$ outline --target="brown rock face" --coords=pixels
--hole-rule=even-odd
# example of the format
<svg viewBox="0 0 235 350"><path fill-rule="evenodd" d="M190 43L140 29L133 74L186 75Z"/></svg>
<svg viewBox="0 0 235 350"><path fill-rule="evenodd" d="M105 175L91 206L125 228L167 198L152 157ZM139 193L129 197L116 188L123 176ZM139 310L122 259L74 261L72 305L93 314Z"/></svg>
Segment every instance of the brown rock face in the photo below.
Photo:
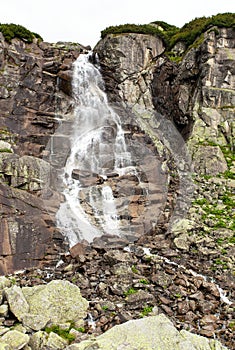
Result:
<svg viewBox="0 0 235 350"><path fill-rule="evenodd" d="M16 270L32 267L39 266L48 259L55 259L63 248L63 237L57 231L55 227L51 227L50 223L50 218L45 208L44 201L25 191L13 188L0 183L0 207L1 213L0 234L0 274L10 273Z"/></svg>
<svg viewBox="0 0 235 350"><path fill-rule="evenodd" d="M69 117L73 103L71 88L72 63L85 48L78 44L62 43L55 44L41 43L27 44L15 38L9 45L0 32L0 65L1 69L0 80L0 140L6 142L1 144L0 163L0 256L0 274L5 274L20 269L34 267L58 259L58 255L63 247L63 238L55 227L54 215L57 210L61 199L59 195L49 189L42 191L48 181L50 182L51 170L50 164L46 160L47 153L46 146L51 136L61 121ZM68 143L64 140L61 152L65 152L65 148ZM56 148L58 142L54 139ZM14 153L10 153L13 149Z"/></svg>

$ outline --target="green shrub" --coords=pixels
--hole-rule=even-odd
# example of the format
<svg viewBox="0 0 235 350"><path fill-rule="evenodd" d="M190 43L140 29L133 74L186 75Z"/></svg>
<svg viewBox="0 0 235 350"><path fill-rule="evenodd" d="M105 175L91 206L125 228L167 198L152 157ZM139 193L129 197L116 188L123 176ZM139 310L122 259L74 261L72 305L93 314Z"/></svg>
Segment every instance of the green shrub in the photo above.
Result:
<svg viewBox="0 0 235 350"><path fill-rule="evenodd" d="M57 334L64 339L69 341L70 342L74 340L75 340L75 336L74 335L69 333L70 329L63 329L56 325L52 325L51 327L46 327L45 330L48 334L52 332L56 333Z"/></svg>
<svg viewBox="0 0 235 350"><path fill-rule="evenodd" d="M219 14L209 17L204 17L196 18L183 26L177 33L173 33L168 32L168 42L171 49L176 43L180 41L184 42L187 48L203 33L207 31L210 28L214 26L221 27L230 27L235 28L235 13L222 13L224 14Z"/></svg>
<svg viewBox="0 0 235 350"><path fill-rule="evenodd" d="M169 51L173 48L176 43L181 41L185 43L186 49L194 43L202 34L208 30L213 27L228 27L235 28L235 13L222 13L224 14L219 14L209 17L204 17L196 18L189 22L185 24L182 28L178 28L163 21L155 21L149 24L140 25L132 24L127 24L115 26L111 26L101 31L101 39L110 34L135 33L148 34L156 36L160 36L163 40L166 46L167 51ZM203 38L197 42L200 44ZM218 31L214 30L218 35Z"/></svg>
<svg viewBox="0 0 235 350"><path fill-rule="evenodd" d="M112 26L108 27L102 31L101 32L101 38L105 38L108 34L113 34L132 33L147 34L156 36L160 36L163 40L165 39L163 34L161 30L159 30L156 26L149 24L142 25L130 24L122 24L124 25Z"/></svg>
<svg viewBox="0 0 235 350"><path fill-rule="evenodd" d="M41 36L38 34L30 31L24 27L20 25L12 24L0 24L0 33L1 31L6 41L10 43L13 38L18 38L28 43L32 43L33 39L36 38L42 41L43 40Z"/></svg>

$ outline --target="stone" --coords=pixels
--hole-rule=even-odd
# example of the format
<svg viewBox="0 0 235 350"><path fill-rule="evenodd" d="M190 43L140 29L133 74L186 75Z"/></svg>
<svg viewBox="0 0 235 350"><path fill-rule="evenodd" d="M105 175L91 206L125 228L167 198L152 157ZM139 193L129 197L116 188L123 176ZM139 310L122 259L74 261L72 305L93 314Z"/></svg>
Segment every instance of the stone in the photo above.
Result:
<svg viewBox="0 0 235 350"><path fill-rule="evenodd" d="M198 146L197 150L195 151L193 156L194 160L194 166L197 171L199 174L212 175L217 175L220 173L224 173L227 169L228 171L227 163L223 154L220 147L218 146Z"/></svg>
<svg viewBox="0 0 235 350"><path fill-rule="evenodd" d="M11 144L2 140L0 140L0 152L6 151L5 152L13 153L13 150Z"/></svg>
<svg viewBox="0 0 235 350"><path fill-rule="evenodd" d="M83 341L78 344L69 346L67 350L73 350L98 349L102 350L119 349L134 350L138 349L147 350L153 349L164 350L198 350L196 349L205 350L211 350L215 348L219 350L224 350L228 349L216 340L210 340L201 336L193 334L187 331L183 331L179 332L168 318L162 314L142 319L129 321L121 325L116 326L99 336L93 341Z"/></svg>
<svg viewBox="0 0 235 350"><path fill-rule="evenodd" d="M129 253L123 252L119 250L110 250L104 254L104 259L109 262L110 265L112 266L118 263L123 262L127 262L131 260L132 260L132 258Z"/></svg>
<svg viewBox="0 0 235 350"><path fill-rule="evenodd" d="M32 287L23 287L22 290L24 296L29 306L29 314L38 316L43 315L45 321L50 318L50 323L55 325L69 321L78 322L85 317L87 313L88 303L81 295L79 288L71 283L65 280L54 280L45 285L40 285Z"/></svg>
<svg viewBox="0 0 235 350"><path fill-rule="evenodd" d="M5 293L11 312L16 316L19 321L21 321L24 314L28 313L29 311L29 305L23 293L21 288L15 285L13 286L5 289Z"/></svg>
<svg viewBox="0 0 235 350"><path fill-rule="evenodd" d="M0 276L0 290L2 290L7 287L10 287L12 284L13 283L9 280L11 279L9 279L4 276Z"/></svg>
<svg viewBox="0 0 235 350"><path fill-rule="evenodd" d="M131 106L137 102L147 107L152 106L152 100L150 90L150 85L152 72L151 65L152 59L161 54L164 50L163 42L160 38L142 34L128 33L129 34L113 35L109 35L99 42L93 51L98 53L101 65L109 72L111 72L109 80L104 73L104 77L107 90L111 97L112 103L124 98ZM117 90L114 88L118 86Z"/></svg>
<svg viewBox="0 0 235 350"><path fill-rule="evenodd" d="M33 330L36 331L43 330L50 321L50 317L46 317L42 314L36 314L38 315L30 314L25 314L22 318L23 325L26 327L28 327Z"/></svg>
<svg viewBox="0 0 235 350"><path fill-rule="evenodd" d="M126 301L129 307L129 308L133 309L142 308L145 304L149 304L153 305L155 301L155 299L153 295L147 292L142 290L139 290L135 293L131 294L126 297Z"/></svg>
<svg viewBox="0 0 235 350"><path fill-rule="evenodd" d="M0 326L0 336L1 336L5 333L9 331L9 328L2 326Z"/></svg>
<svg viewBox="0 0 235 350"><path fill-rule="evenodd" d="M53 227L53 218L50 219L50 226L47 222L49 208L47 202L27 191L11 187L0 182L0 197L2 217L0 224L0 273L5 275L21 269L37 266L44 258L47 251L53 247L55 252L59 252L65 247L62 239L62 235ZM57 201L57 206L59 205L60 201ZM59 261L59 253L58 258Z"/></svg>
<svg viewBox="0 0 235 350"><path fill-rule="evenodd" d="M174 239L174 243L177 248L183 250L189 251L190 244L189 237L187 233L182 233L184 234L181 234L177 237Z"/></svg>
<svg viewBox="0 0 235 350"><path fill-rule="evenodd" d="M18 187L32 191L36 191L44 188L50 182L51 168L49 163L42 159L36 158L38 157L26 156L20 157L14 154L2 153L0 156L0 162L1 166L0 168L0 172L7 176L11 186Z"/></svg>
<svg viewBox="0 0 235 350"><path fill-rule="evenodd" d="M8 314L8 305L4 304L2 305L0 305L0 317L3 317L1 316L6 317Z"/></svg>
<svg viewBox="0 0 235 350"><path fill-rule="evenodd" d="M54 332L50 332L46 345L47 348L51 349L60 350L58 349L63 349L68 345L68 341L64 339L55 333Z"/></svg>
<svg viewBox="0 0 235 350"><path fill-rule="evenodd" d="M10 345L9 345L5 343L0 342L0 350L11 350Z"/></svg>
<svg viewBox="0 0 235 350"><path fill-rule="evenodd" d="M46 346L47 341L48 337L48 333L47 333L44 331L39 331L31 335L28 345L34 350L40 350L44 347Z"/></svg>
<svg viewBox="0 0 235 350"><path fill-rule="evenodd" d="M73 258L78 258L78 260L80 256L82 256L86 255L86 250L87 246L81 243L77 243L77 244L70 248L70 253Z"/></svg>
<svg viewBox="0 0 235 350"><path fill-rule="evenodd" d="M189 232L198 225L193 221L185 218L181 219L179 219L172 223L170 230L175 236L180 234L184 234L185 232Z"/></svg>
<svg viewBox="0 0 235 350"><path fill-rule="evenodd" d="M10 330L10 331L6 333L1 337L0 341L9 345L10 347L10 349L18 350L24 348L28 343L30 338L28 335L15 330Z"/></svg>

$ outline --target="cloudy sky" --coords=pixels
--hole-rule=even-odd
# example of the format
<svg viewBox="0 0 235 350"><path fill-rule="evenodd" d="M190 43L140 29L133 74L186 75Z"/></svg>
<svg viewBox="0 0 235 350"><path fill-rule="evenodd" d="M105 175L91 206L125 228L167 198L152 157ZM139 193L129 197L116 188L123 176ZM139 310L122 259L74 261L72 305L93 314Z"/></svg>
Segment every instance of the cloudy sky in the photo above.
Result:
<svg viewBox="0 0 235 350"><path fill-rule="evenodd" d="M11 23L20 24L42 36L44 40L49 42L66 41L77 42L81 44L94 46L100 40L100 31L111 25L116 25L128 23L145 24L157 20L163 20L168 23L181 27L195 17L208 16L226 12L235 12L235 0L1 0L0 15L0 23Z"/></svg>

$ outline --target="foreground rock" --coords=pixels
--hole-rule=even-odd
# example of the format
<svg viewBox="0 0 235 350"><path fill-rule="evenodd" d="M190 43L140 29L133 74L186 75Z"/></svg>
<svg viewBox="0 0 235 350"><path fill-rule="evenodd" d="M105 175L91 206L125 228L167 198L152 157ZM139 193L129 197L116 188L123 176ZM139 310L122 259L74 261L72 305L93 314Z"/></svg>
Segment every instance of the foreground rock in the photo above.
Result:
<svg viewBox="0 0 235 350"><path fill-rule="evenodd" d="M20 287L15 284L11 285L15 280L0 277L0 294L2 301L0 307L0 349L8 350L13 349L41 350L46 349L69 349L73 350L98 349L108 350L112 349L143 350L157 349L162 350L179 350L183 349L198 350L223 350L228 349L219 342L183 330L179 331L163 313L149 317L126 322L123 309L124 323L113 327L99 337L96 328L98 323L93 320L91 315L88 311L88 301L81 296L80 289L75 285L65 280L56 280L32 287ZM139 302L143 305L155 303L155 297L148 292L141 290L136 294L131 294L127 299L127 308L130 301L130 309L136 309ZM110 309L115 316L115 303L107 302L103 310ZM107 316L103 316L103 323L108 322ZM15 322L11 314L15 315Z"/></svg>
<svg viewBox="0 0 235 350"><path fill-rule="evenodd" d="M86 316L86 311L88 304L86 300L82 298L78 287L67 281L59 281L55 280L45 285L40 285L33 287L25 287L21 289L16 286L5 289L5 294L8 301L11 312L17 317L19 321L23 321L23 324L35 330L39 330L45 327L37 323L37 321L43 324L58 324L65 323L69 321L75 323Z"/></svg>
<svg viewBox="0 0 235 350"><path fill-rule="evenodd" d="M55 280L45 285L39 285L32 287L27 287L21 288L17 285L9 286L12 282L4 277L0 279L1 293L3 303L0 307L0 316L6 317L5 326L0 326L0 350L3 343L10 345L10 349L20 349L29 344L31 349L43 349L38 344L44 345L54 349L61 349L68 345L68 341L62 338L52 330L76 328L82 327L84 324L83 318L87 315L88 302L81 295L78 287L67 281ZM14 330L6 326L15 323L6 323L10 312L14 314L20 324L14 326Z"/></svg>
<svg viewBox="0 0 235 350"><path fill-rule="evenodd" d="M216 348L218 350L226 350L227 348L223 346L217 341L213 340L209 340L203 337L196 335L184 330L180 332L176 329L168 318L162 314L159 315L138 320L128 322L120 326L116 326L93 341L84 341L77 345L72 345L67 348L73 350L98 349L103 350L118 349L135 350L139 349L144 350L187 350L212 350Z"/></svg>

